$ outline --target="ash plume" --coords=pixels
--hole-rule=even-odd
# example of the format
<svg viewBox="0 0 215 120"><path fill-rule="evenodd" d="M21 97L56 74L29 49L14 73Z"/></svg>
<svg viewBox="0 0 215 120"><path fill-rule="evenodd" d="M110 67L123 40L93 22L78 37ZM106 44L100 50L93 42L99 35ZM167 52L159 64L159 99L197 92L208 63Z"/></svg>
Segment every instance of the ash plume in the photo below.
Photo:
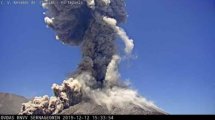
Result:
<svg viewBox="0 0 215 120"><path fill-rule="evenodd" d="M64 80L61 85L53 84L52 88L54 92L54 96L50 97L46 96L40 97L35 97L33 100L23 104L20 114L57 114L69 107L79 103L82 101L90 99L99 105L104 106L110 111L115 107L123 108L126 105L133 104L145 109L149 106L154 108L158 108L153 103L138 95L136 91L131 89L124 83L120 79L120 75L118 69L118 65L120 61L120 57L117 52L117 45L115 42L119 37L125 44L125 54L130 56L134 47L133 40L129 38L124 30L119 25L125 21L127 16L124 0L44 0L42 5L47 11L43 14L47 15L44 20L48 27L54 30L56 34L56 39L67 45L78 46L81 48L82 55L82 59L77 69L68 79Z"/></svg>

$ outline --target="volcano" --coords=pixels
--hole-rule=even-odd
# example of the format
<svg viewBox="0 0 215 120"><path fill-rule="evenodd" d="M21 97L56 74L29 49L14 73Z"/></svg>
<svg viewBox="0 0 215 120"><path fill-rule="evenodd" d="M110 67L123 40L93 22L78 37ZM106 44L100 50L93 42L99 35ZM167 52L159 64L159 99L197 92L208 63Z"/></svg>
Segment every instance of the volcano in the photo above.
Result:
<svg viewBox="0 0 215 120"><path fill-rule="evenodd" d="M122 40L125 46L123 56L128 59L132 56L132 52L134 47L134 40L130 38L125 31L125 30L119 26L126 21L127 15L124 0L44 0L42 4L43 8L47 10L44 13L45 17L44 20L48 27L52 29L56 34L56 39L66 45L80 47L82 57L80 63L75 71L59 85L54 83L52 87L54 95L50 97L46 95L40 97L36 97L32 100L26 103L23 103L20 114L23 115L41 115L64 114L166 114L150 101L139 95L137 91L134 90L122 80L118 69L121 58L116 40Z"/></svg>

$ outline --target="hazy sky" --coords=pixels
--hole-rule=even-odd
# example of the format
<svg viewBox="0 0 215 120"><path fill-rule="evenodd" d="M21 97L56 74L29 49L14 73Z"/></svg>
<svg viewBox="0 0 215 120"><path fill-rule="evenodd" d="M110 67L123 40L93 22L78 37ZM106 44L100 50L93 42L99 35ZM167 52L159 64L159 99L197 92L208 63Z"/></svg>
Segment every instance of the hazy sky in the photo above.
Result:
<svg viewBox="0 0 215 120"><path fill-rule="evenodd" d="M123 26L130 37L134 39L135 45L134 55L136 59L123 61L120 67L121 75L124 80L128 79L132 84L133 88L137 89L140 94L144 96L169 113L174 114L215 114L215 21L215 0L126 0L128 15L128 20ZM43 20L44 17L42 13L44 10L38 5L0 5L0 92L8 92L28 97L39 96L47 94L52 96L51 83L61 83L69 73L75 70L80 59L80 52L78 47L65 46L55 39L55 34L51 29L47 29ZM122 50L123 45L120 45Z"/></svg>

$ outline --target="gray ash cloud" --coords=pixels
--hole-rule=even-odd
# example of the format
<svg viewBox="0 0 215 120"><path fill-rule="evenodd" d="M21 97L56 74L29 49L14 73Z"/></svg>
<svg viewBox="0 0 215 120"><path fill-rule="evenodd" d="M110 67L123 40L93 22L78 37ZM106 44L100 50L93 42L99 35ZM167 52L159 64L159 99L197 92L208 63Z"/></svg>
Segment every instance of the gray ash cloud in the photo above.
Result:
<svg viewBox="0 0 215 120"><path fill-rule="evenodd" d="M44 0L42 5L46 10L44 13L46 17L44 19L49 28L53 29L56 34L56 39L67 45L78 46L81 48L82 58L80 63L74 73L71 74L68 79L64 80L61 85L53 84L52 88L55 96L50 97L46 96L40 97L36 97L27 103L23 103L23 105L20 114L58 114L68 107L73 106L87 100L93 101L98 105L105 107L109 112L115 108L126 108L125 105L134 105L146 110L150 107L157 108L153 103L138 95L137 91L130 88L120 80L120 75L118 71L118 65L121 59L117 52L117 48L116 39L119 38L125 43L125 52L127 56L131 55L134 45L133 40L129 38L124 30L119 25L125 21L127 17L124 0Z"/></svg>
<svg viewBox="0 0 215 120"><path fill-rule="evenodd" d="M46 14L47 16L45 19L49 27L53 29L56 33L56 38L66 44L80 46L82 51L82 61L77 70L74 74L81 74L83 70L83 72L90 72L95 79L99 84L103 84L107 67L112 58L113 55L116 54L115 39L116 41L116 32L113 27L104 22L102 18L105 16L108 17L113 18L117 21L118 25L126 19L125 4L123 0L101 1L103 0L88 0L84 1L78 0L62 0L64 1L53 0L52 4L47 3L43 3L43 7L47 8ZM67 4L61 4L65 2Z"/></svg>

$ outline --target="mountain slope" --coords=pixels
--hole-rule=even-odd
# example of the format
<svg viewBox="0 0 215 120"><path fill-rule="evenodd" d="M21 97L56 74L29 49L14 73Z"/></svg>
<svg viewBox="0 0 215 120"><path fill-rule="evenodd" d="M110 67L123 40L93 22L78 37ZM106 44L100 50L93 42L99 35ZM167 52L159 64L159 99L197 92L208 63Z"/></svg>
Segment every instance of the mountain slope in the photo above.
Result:
<svg viewBox="0 0 215 120"><path fill-rule="evenodd" d="M60 114L66 115L79 114L91 114L96 115L103 114L111 114L126 115L130 114L139 115L164 115L168 114L162 111L157 108L152 107L148 106L145 106L145 108L142 108L138 106L133 104L127 105L126 105L122 108L116 107L109 111L106 107L99 105L91 101L92 102L88 101L86 102L82 102L62 111Z"/></svg>
<svg viewBox="0 0 215 120"><path fill-rule="evenodd" d="M1 93L0 91L0 114L15 114L19 113L21 108L21 104L28 101L25 97L19 96L14 94L6 93Z"/></svg>
<svg viewBox="0 0 215 120"><path fill-rule="evenodd" d="M115 114L124 115L128 114L141 115L164 115L168 114L162 111L158 108L155 108L150 106L146 106L143 108L133 104L126 105L122 108L115 106L117 107L112 108L112 110L108 110L107 107L99 105L94 102L89 100L90 101L84 101L68 108L68 109L63 110L60 114L64 115L81 114L90 114L97 115L104 114ZM19 113L21 108L21 104L28 101L29 100L24 97L13 94L7 93L0 93L0 114L15 114Z"/></svg>

